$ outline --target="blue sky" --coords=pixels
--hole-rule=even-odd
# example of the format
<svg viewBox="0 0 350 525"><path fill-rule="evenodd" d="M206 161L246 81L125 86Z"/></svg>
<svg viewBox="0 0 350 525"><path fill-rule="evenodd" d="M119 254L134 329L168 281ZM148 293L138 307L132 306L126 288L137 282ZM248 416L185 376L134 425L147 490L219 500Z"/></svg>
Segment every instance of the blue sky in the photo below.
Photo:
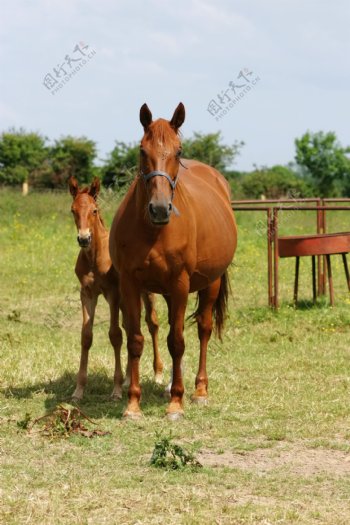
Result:
<svg viewBox="0 0 350 525"><path fill-rule="evenodd" d="M246 143L235 165L236 169L249 170L255 163L259 166L286 163L294 158L294 139L307 131L334 130L344 145L349 145L350 106L348 102L350 41L349 33L350 3L344 0L327 1L299 0L203 0L100 0L18 0L8 1L0 0L1 15L0 34L0 131L13 126L38 131L52 139L65 135L86 136L96 141L101 159L113 148L115 140L136 141L141 138L142 130L138 118L140 106L146 101L155 117L170 118L179 100L186 105L186 120L182 130L185 136L191 136L194 130L206 133L221 130L226 144L242 140ZM218 121L207 111L208 103L227 90L230 82L239 83L237 76L244 67L260 77L260 81ZM97 53L54 95L42 84L45 75L64 62L66 54L77 59L82 55L72 51L78 42L84 42Z"/></svg>

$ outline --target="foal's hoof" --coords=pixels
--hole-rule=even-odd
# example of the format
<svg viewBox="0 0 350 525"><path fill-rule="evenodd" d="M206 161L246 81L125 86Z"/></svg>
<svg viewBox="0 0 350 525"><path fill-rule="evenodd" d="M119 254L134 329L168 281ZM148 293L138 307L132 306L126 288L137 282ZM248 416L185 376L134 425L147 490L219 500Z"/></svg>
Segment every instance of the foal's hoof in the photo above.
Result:
<svg viewBox="0 0 350 525"><path fill-rule="evenodd" d="M169 412L166 414L166 418L170 421L181 421L184 417L184 413L182 412Z"/></svg>
<svg viewBox="0 0 350 525"><path fill-rule="evenodd" d="M142 417L143 417L141 412L133 412L126 410L123 415L123 419L125 420L132 421L136 421L142 419Z"/></svg>
<svg viewBox="0 0 350 525"><path fill-rule="evenodd" d="M122 399L122 392L120 391L114 392L114 390L110 396L110 399L113 401L118 401Z"/></svg>
<svg viewBox="0 0 350 525"><path fill-rule="evenodd" d="M76 403L78 403L82 401L83 397L83 395L78 395L80 394L73 393L71 397L71 402Z"/></svg>
<svg viewBox="0 0 350 525"><path fill-rule="evenodd" d="M203 396L193 396L191 397L191 401L194 405L195 404L202 406L207 406L209 403L209 401L207 397Z"/></svg>
<svg viewBox="0 0 350 525"><path fill-rule="evenodd" d="M155 374L154 380L156 384L161 385L163 384L163 377L162 373L159 373Z"/></svg>

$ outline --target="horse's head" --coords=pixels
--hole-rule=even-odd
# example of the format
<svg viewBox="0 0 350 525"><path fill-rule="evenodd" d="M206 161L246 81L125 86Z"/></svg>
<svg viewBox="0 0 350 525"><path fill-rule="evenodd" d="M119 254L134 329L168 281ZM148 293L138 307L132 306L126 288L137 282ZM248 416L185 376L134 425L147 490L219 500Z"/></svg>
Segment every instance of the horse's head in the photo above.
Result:
<svg viewBox="0 0 350 525"><path fill-rule="evenodd" d="M174 195L179 167L181 151L181 142L179 138L178 131L185 119L185 110L184 106L181 102L177 107L170 121L163 119L159 119L153 122L151 112L145 103L140 110L140 120L144 130L144 135L141 141L140 150L140 173L147 187L148 203L148 211L150 219L153 224L161 226L167 224L169 221L173 206L172 202Z"/></svg>
<svg viewBox="0 0 350 525"><path fill-rule="evenodd" d="M73 202L71 207L78 233L77 241L78 241L80 247L85 248L90 247L95 222L98 217L98 210L96 201L100 188L100 182L98 178L95 178L89 187L83 189L79 189L77 180L72 176L68 181L70 192L73 198Z"/></svg>

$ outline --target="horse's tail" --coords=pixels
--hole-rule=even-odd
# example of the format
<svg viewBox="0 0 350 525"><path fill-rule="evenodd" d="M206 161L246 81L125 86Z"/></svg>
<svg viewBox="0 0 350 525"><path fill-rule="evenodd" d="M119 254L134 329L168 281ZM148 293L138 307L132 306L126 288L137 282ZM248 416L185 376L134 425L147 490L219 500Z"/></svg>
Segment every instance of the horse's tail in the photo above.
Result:
<svg viewBox="0 0 350 525"><path fill-rule="evenodd" d="M227 270L221 277L219 293L217 298L213 306L213 315L215 323L214 327L215 333L221 340L222 336L222 331L224 324L226 316L229 295L231 291L230 283ZM198 296L197 294L196 310L186 319L192 319L194 323L200 313L198 305Z"/></svg>
<svg viewBox="0 0 350 525"><path fill-rule="evenodd" d="M222 335L222 331L226 317L228 302L229 295L231 291L230 283L227 270L221 277L220 287L218 296L214 304L213 308L213 312L215 323L215 332L221 341Z"/></svg>

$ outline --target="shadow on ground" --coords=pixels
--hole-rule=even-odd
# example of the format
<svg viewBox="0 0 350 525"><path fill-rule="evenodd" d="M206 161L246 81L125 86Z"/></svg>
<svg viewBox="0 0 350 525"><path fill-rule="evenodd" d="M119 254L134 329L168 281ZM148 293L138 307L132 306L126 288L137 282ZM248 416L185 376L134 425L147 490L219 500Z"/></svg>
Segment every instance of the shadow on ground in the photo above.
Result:
<svg viewBox="0 0 350 525"><path fill-rule="evenodd" d="M87 387L85 388L84 398L79 404L83 411L87 413L90 417L96 419L109 417L110 418L121 418L127 402L127 388L123 392L123 399L117 401L111 400L110 395L113 389L113 381L104 374L99 372L89 374ZM42 382L27 386L19 387L11 387L2 390L2 394L7 398L30 399L41 393L46 396L44 403L46 411L50 412L55 408L57 404L64 402L71 402L71 395L74 391L76 379L76 374L66 372L57 379L53 381ZM162 407L165 412L165 405L169 402L163 395L165 386L157 384L150 380L146 379L141 382L142 394L142 410L146 416L150 414Z"/></svg>

